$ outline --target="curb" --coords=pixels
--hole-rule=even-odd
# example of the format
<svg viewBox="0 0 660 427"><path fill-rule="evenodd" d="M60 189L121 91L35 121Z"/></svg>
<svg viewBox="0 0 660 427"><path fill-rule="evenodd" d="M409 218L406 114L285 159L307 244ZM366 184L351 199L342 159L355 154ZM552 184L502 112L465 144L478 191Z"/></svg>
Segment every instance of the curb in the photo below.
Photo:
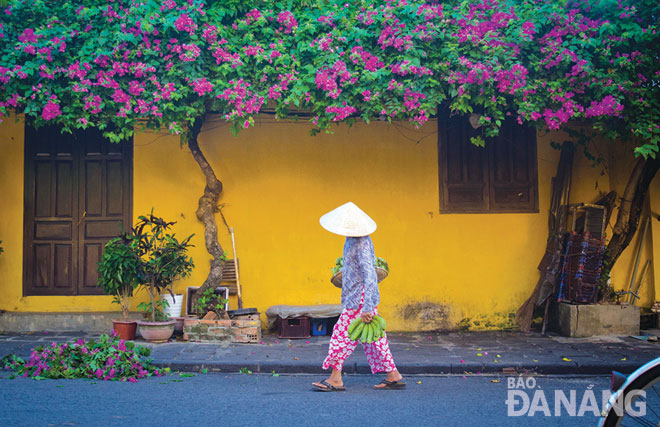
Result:
<svg viewBox="0 0 660 427"><path fill-rule="evenodd" d="M626 374L631 373L641 365L637 363L618 364L614 365L596 364L588 364L580 365L563 363L565 364L522 364L503 366L468 364L455 365L449 364L423 365L399 365L399 370L405 375L466 375L483 374L508 376L527 375L610 375L613 370ZM169 367L172 371L198 373L205 369L209 372L238 373L244 368L255 373L304 374L322 374L327 373L317 364L288 364L277 362L251 362L247 363L196 361L186 362L180 362L160 360L153 360L154 365L163 368ZM354 363L345 365L343 371L347 374L372 374L367 364ZM505 372L504 368L513 369Z"/></svg>

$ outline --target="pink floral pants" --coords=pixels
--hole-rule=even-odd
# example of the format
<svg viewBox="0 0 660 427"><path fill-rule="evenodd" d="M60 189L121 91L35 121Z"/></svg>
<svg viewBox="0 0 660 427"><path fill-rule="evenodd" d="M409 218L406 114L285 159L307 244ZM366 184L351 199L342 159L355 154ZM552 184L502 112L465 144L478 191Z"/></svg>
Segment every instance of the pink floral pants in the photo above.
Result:
<svg viewBox="0 0 660 427"><path fill-rule="evenodd" d="M344 309L334 327L329 346L328 354L323 363L323 369L327 369L331 367L338 370L342 370L343 364L348 357L357 347L358 341L354 341L349 338L347 330L351 322L360 315L362 309ZM371 343L363 343L363 347L369 363L372 373L385 372L390 372L396 369L386 335ZM373 314L377 314L376 309Z"/></svg>

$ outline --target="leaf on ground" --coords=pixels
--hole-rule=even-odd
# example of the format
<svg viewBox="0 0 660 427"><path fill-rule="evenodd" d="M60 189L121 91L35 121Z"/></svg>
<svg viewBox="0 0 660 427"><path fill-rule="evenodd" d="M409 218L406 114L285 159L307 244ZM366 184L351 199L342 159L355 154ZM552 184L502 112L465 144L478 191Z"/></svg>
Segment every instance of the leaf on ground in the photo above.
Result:
<svg viewBox="0 0 660 427"><path fill-rule="evenodd" d="M183 380L177 379L173 379L169 381L173 382L183 382Z"/></svg>
<svg viewBox="0 0 660 427"><path fill-rule="evenodd" d="M182 377L194 377L195 375L191 373L179 373L179 376Z"/></svg>
<svg viewBox="0 0 660 427"><path fill-rule="evenodd" d="M207 368L203 368L201 371L201 373L205 374L208 373L208 369Z"/></svg>
<svg viewBox="0 0 660 427"><path fill-rule="evenodd" d="M568 362L572 361L572 359L564 357L563 359L562 357L562 360Z"/></svg>
<svg viewBox="0 0 660 427"><path fill-rule="evenodd" d="M500 383L500 380L498 379L494 379L489 381L492 383Z"/></svg>
<svg viewBox="0 0 660 427"><path fill-rule="evenodd" d="M477 353L476 355L480 357L484 356L483 355L482 353Z"/></svg>

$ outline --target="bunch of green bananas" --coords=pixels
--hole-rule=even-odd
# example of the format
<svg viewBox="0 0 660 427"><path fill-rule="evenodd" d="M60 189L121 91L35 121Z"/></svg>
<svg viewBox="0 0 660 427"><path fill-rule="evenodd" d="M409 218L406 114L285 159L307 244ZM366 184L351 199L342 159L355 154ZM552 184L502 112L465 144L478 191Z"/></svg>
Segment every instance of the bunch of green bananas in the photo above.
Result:
<svg viewBox="0 0 660 427"><path fill-rule="evenodd" d="M336 260L335 266L332 269L332 274L334 275L341 271L343 267L343 257L338 257Z"/></svg>
<svg viewBox="0 0 660 427"><path fill-rule="evenodd" d="M364 323L361 317L358 317L352 321L348 328L349 338L354 341L359 339L361 343L371 343L379 339L384 336L386 327L386 322L380 315L374 315L370 323Z"/></svg>

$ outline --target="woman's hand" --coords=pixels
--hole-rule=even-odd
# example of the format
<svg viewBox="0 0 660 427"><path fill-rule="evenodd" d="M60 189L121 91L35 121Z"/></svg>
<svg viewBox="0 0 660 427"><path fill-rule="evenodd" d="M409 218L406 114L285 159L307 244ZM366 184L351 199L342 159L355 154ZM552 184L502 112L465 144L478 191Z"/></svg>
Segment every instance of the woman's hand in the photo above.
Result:
<svg viewBox="0 0 660 427"><path fill-rule="evenodd" d="M372 313L362 313L361 316L363 322L365 323L369 323L372 321L373 315Z"/></svg>

